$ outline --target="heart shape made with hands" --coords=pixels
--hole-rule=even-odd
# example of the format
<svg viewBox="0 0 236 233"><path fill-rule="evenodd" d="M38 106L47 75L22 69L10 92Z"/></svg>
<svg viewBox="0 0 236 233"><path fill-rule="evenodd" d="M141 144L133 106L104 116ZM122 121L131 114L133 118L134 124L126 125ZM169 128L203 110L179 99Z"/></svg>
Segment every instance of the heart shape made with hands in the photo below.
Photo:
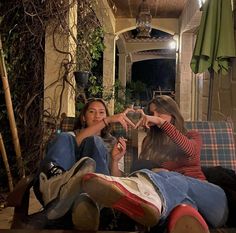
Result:
<svg viewBox="0 0 236 233"><path fill-rule="evenodd" d="M142 117L142 114L140 112L136 111L127 111L129 112L125 113L128 119L133 122L135 126L136 126L136 125Z"/></svg>

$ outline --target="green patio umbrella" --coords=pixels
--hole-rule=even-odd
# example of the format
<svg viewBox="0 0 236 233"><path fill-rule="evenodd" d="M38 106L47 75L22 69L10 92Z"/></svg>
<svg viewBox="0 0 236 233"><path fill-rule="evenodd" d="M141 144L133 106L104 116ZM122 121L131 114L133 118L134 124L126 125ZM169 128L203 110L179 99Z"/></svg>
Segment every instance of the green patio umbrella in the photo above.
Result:
<svg viewBox="0 0 236 233"><path fill-rule="evenodd" d="M190 66L194 73L202 73L209 69L211 75L210 79L208 113L210 112L212 99L211 100L213 86L212 82L213 76L213 72L217 73L221 73L224 75L228 73L229 67L230 58L234 57L236 56L235 51L234 28L233 23L233 14L231 6L231 0L207 0L203 6L203 11L198 33L196 42Z"/></svg>

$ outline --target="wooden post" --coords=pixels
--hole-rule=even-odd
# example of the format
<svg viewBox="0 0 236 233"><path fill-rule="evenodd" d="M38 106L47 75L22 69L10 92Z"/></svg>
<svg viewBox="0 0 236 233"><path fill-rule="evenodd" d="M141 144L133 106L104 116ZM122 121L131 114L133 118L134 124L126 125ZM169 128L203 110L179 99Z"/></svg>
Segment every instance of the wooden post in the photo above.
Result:
<svg viewBox="0 0 236 233"><path fill-rule="evenodd" d="M5 95L5 99L7 110L10 126L11 131L13 140L14 147L16 155L16 158L20 172L21 177L25 177L25 170L23 164L21 153L20 145L18 135L18 133L15 120L14 113L12 105L10 90L10 88L8 82L7 74L4 60L4 56L3 51L1 37L0 40L0 69L3 86L4 91Z"/></svg>
<svg viewBox="0 0 236 233"><path fill-rule="evenodd" d="M6 171L8 179L8 183L10 192L14 191L13 190L13 184L11 172L9 166L8 160L5 148L2 137L1 132L0 134L0 151L2 156Z"/></svg>
<svg viewBox="0 0 236 233"><path fill-rule="evenodd" d="M209 70L210 74L209 85L208 102L208 106L207 117L207 121L210 121L212 116L212 105L213 93L214 77L215 76L214 73L213 69L211 69Z"/></svg>

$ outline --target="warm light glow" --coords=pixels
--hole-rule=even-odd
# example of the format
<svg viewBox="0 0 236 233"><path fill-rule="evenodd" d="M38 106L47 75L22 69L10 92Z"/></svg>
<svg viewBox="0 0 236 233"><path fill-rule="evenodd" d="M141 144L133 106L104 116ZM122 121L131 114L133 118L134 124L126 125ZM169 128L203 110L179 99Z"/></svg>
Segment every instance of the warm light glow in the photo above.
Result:
<svg viewBox="0 0 236 233"><path fill-rule="evenodd" d="M201 8L206 1L207 0L198 0L199 4L199 8Z"/></svg>
<svg viewBox="0 0 236 233"><path fill-rule="evenodd" d="M199 6L200 9L207 0L198 0ZM231 2L232 12L234 9L234 0L231 0ZM208 1L209 1L210 0L208 0Z"/></svg>
<svg viewBox="0 0 236 233"><path fill-rule="evenodd" d="M172 41L171 41L169 45L170 49L176 49L176 41L174 40Z"/></svg>
<svg viewBox="0 0 236 233"><path fill-rule="evenodd" d="M176 34L174 34L172 39L169 44L169 48L173 50L174 50L175 48L176 52L178 52L178 45L179 41L178 43L179 39L179 36Z"/></svg>

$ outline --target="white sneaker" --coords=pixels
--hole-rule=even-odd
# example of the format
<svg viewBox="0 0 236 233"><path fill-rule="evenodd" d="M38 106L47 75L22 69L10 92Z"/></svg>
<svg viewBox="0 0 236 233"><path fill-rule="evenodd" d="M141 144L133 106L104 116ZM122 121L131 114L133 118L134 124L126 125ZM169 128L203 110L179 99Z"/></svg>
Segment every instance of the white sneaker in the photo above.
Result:
<svg viewBox="0 0 236 233"><path fill-rule="evenodd" d="M76 171L73 176L70 176L67 183L63 183L60 188L58 196L57 203L54 208L53 208L47 212L47 215L48 219L57 219L63 216L68 212L76 198L79 196L82 191L81 185L82 177L87 173L94 172L95 170L96 164L94 160L91 158L87 157L84 159L83 157L80 161L80 164L78 165L78 169L75 169Z"/></svg>
<svg viewBox="0 0 236 233"><path fill-rule="evenodd" d="M116 177L93 173L90 173L85 175L82 179L82 187L85 192L89 194L90 197L100 205L116 209L126 214L131 218L141 224L145 226L153 226L157 224L160 218L162 203L161 199L154 187L152 183L147 179L143 179L141 180L137 177Z"/></svg>
<svg viewBox="0 0 236 233"><path fill-rule="evenodd" d="M83 231L97 231L99 227L99 225L100 211L98 206L86 193L82 193L76 200L73 205L72 212L72 219L75 229Z"/></svg>
<svg viewBox="0 0 236 233"><path fill-rule="evenodd" d="M69 180L83 168L85 164L91 164L94 166L95 162L91 158L85 157L77 161L71 169L61 174L48 178L46 174L42 172L40 173L39 178L39 188L42 194L42 198L44 202L44 206L45 206L57 197L62 186L66 184ZM93 169L89 171L94 171Z"/></svg>

